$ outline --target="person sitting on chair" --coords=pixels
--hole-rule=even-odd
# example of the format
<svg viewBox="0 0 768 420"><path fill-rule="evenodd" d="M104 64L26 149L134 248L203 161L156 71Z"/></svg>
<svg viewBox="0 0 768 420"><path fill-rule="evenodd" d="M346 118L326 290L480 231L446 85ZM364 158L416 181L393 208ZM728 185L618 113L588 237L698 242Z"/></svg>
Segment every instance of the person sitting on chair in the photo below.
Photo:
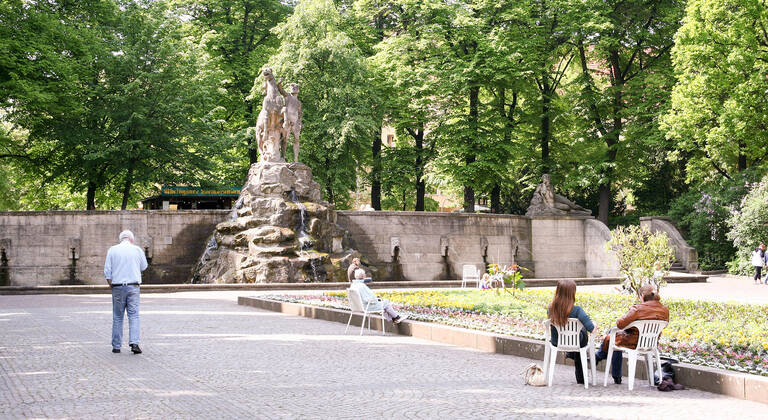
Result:
<svg viewBox="0 0 768 420"><path fill-rule="evenodd" d="M631 307L627 313L617 321L616 326L621 329L626 328L630 323L640 320L658 320L669 321L669 309L660 303L660 297L654 286L650 284L646 284L639 289L639 295L641 296L642 302ZM639 335L639 332L635 327L625 331L617 331L615 345L627 348L636 348ZM614 349L611 362L611 373L614 380L615 384L621 384L622 372L622 352ZM596 361L605 360L607 357L610 335L606 335L601 347L596 353Z"/></svg>
<svg viewBox="0 0 768 420"><path fill-rule="evenodd" d="M481 289L490 289L492 288L490 276L488 273L484 273L480 280L478 287Z"/></svg>
<svg viewBox="0 0 768 420"><path fill-rule="evenodd" d="M551 341L553 346L557 346L558 340L558 334L555 326L564 327L567 323L569 318L577 318L582 324L584 328L580 333L579 341L582 348L587 346L588 340L587 332L592 333L597 331L597 326L580 306L575 305L575 301L576 283L570 279L560 279L557 284L553 300L547 310L550 322L551 334ZM578 384L584 384L584 374L581 362L581 356L579 352L568 352L565 357L574 359L575 367L575 376Z"/></svg>
<svg viewBox="0 0 768 420"><path fill-rule="evenodd" d="M365 276L365 271L362 269L356 269L354 273L355 278L350 287L351 290L357 291L360 295L362 301L363 307L368 309L368 311L376 311L383 310L386 319L398 324L407 318L406 314L400 315L393 309L392 305L388 300L378 298L364 282Z"/></svg>

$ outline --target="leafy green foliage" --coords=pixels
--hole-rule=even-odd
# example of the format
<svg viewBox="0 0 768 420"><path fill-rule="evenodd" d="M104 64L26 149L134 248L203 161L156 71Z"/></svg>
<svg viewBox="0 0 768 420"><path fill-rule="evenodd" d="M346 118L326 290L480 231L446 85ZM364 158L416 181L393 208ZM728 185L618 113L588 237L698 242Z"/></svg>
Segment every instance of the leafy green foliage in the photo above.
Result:
<svg viewBox="0 0 768 420"><path fill-rule="evenodd" d="M690 191L671 202L669 215L677 224L685 234L686 238L693 247L697 249L699 256L699 267L703 270L717 270L725 268L727 262L733 259L736 254L736 248L728 237L731 228L728 223L731 214L739 210L743 198L748 192L753 180L759 179L759 173L754 171L745 171L732 180L722 177L716 178L708 183L702 183L700 189Z"/></svg>
<svg viewBox="0 0 768 420"><path fill-rule="evenodd" d="M730 177L752 165L765 166L765 146L768 142L768 77L768 36L764 30L768 25L768 8L763 0L689 0L683 25L676 36L676 44L673 50L673 62L678 81L673 90L670 110L662 119L668 136L679 142L679 147L692 155L688 163L688 179L706 178L711 174Z"/></svg>
<svg viewBox="0 0 768 420"><path fill-rule="evenodd" d="M299 97L303 105L303 124L300 160L313 168L313 174L325 190L325 198L339 208L349 207L349 191L355 188L358 171L370 158L370 140L380 127L380 121L375 112L377 98L369 88L368 82L371 73L360 51L352 39L343 32L341 16L331 0L313 0L300 3L290 18L274 30L279 34L280 46L277 52L269 61L277 76L291 83L299 83L301 91ZM261 98L260 90L264 80L257 79L251 94L253 98Z"/></svg>
<svg viewBox="0 0 768 420"><path fill-rule="evenodd" d="M67 187L76 195L86 191L86 208L94 210L98 198L104 198L102 206L125 208L136 185L144 196L152 182L198 182L210 167L207 157L226 145L218 141L213 111L220 75L209 67L208 56L181 34L179 21L167 18L167 9L160 3L118 5L112 2L48 3L41 7L27 8L21 2L4 3L0 12L16 31L8 46L10 53L0 58L9 78L3 82L13 107L8 108L6 120L23 129L21 137L3 144L18 166L42 179L44 185L53 182Z"/></svg>
<svg viewBox="0 0 768 420"><path fill-rule="evenodd" d="M730 228L728 238L732 240L734 245L738 250L738 256L731 266L732 270L741 274L748 274L752 270L751 261L751 252L761 243L768 242L768 204L768 175L760 181L749 185L749 193L745 195L738 210L732 212L727 222Z"/></svg>
<svg viewBox="0 0 768 420"><path fill-rule="evenodd" d="M674 258L674 250L669 243L669 239L665 233L661 232L652 233L646 228L638 226L620 227L612 231L611 239L605 244L606 250L614 252L619 264L619 270L623 277L622 286L624 290L630 293L638 294L640 287L645 284L653 284L658 289L666 284L664 277L668 272Z"/></svg>

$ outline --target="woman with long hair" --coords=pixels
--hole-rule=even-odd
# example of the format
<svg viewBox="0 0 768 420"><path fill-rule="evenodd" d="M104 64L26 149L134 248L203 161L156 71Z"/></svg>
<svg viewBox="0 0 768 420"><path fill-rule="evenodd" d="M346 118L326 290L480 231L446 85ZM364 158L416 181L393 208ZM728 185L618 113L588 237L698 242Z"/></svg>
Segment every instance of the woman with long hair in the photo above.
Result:
<svg viewBox="0 0 768 420"><path fill-rule="evenodd" d="M586 330L582 330L580 334L580 346L585 347L588 341L587 332L592 332L597 331L597 326L580 306L575 305L575 301L576 283L570 279L562 279L558 281L554 296L552 301L548 308L548 314L551 325L551 341L554 346L557 346L558 340L558 335L555 326L564 327L567 323L569 318L577 318L583 325ZM574 359L576 380L578 384L584 384L584 378L579 352L567 352L566 357Z"/></svg>

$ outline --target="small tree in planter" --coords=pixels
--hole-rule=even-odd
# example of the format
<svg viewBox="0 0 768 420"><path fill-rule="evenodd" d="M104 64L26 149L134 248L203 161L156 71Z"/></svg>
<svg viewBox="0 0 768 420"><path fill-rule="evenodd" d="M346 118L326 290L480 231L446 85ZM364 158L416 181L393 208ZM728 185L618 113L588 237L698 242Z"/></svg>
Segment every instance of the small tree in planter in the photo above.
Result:
<svg viewBox="0 0 768 420"><path fill-rule="evenodd" d="M612 233L612 237L606 244L606 249L615 253L619 266L619 270L624 277L622 288L627 292L637 294L640 287L647 283L651 283L658 289L666 284L664 278L669 272L670 267L674 259L674 249L669 243L669 239L665 233L661 232L651 233L647 228L638 226L630 226L626 227L617 227Z"/></svg>
<svg viewBox="0 0 768 420"><path fill-rule="evenodd" d="M491 264L489 267L488 272L492 281L495 286L496 293L500 296L500 287L505 292L510 293L515 297L515 291L524 289L526 285L523 280L523 276L520 270L528 270L516 264L501 267L496 264Z"/></svg>

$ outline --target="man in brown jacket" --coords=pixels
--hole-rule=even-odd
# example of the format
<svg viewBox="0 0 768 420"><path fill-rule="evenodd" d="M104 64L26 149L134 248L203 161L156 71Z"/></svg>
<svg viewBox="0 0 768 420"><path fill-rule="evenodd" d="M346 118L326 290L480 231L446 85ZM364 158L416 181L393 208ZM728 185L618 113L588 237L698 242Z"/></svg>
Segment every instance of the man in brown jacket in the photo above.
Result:
<svg viewBox="0 0 768 420"><path fill-rule="evenodd" d="M661 304L659 295L654 286L650 285L645 285L640 288L639 293L643 302L631 307L627 313L617 321L616 326L621 329L625 328L634 321L643 320L658 320L669 321L669 312L668 308ZM618 331L616 334L616 345L621 347L630 348L636 348L639 335L639 332L635 327L628 330ZM611 362L611 373L615 383L620 385L622 376L622 351L614 350ZM600 349L596 354L596 361L598 361L606 359L610 336L606 336Z"/></svg>

